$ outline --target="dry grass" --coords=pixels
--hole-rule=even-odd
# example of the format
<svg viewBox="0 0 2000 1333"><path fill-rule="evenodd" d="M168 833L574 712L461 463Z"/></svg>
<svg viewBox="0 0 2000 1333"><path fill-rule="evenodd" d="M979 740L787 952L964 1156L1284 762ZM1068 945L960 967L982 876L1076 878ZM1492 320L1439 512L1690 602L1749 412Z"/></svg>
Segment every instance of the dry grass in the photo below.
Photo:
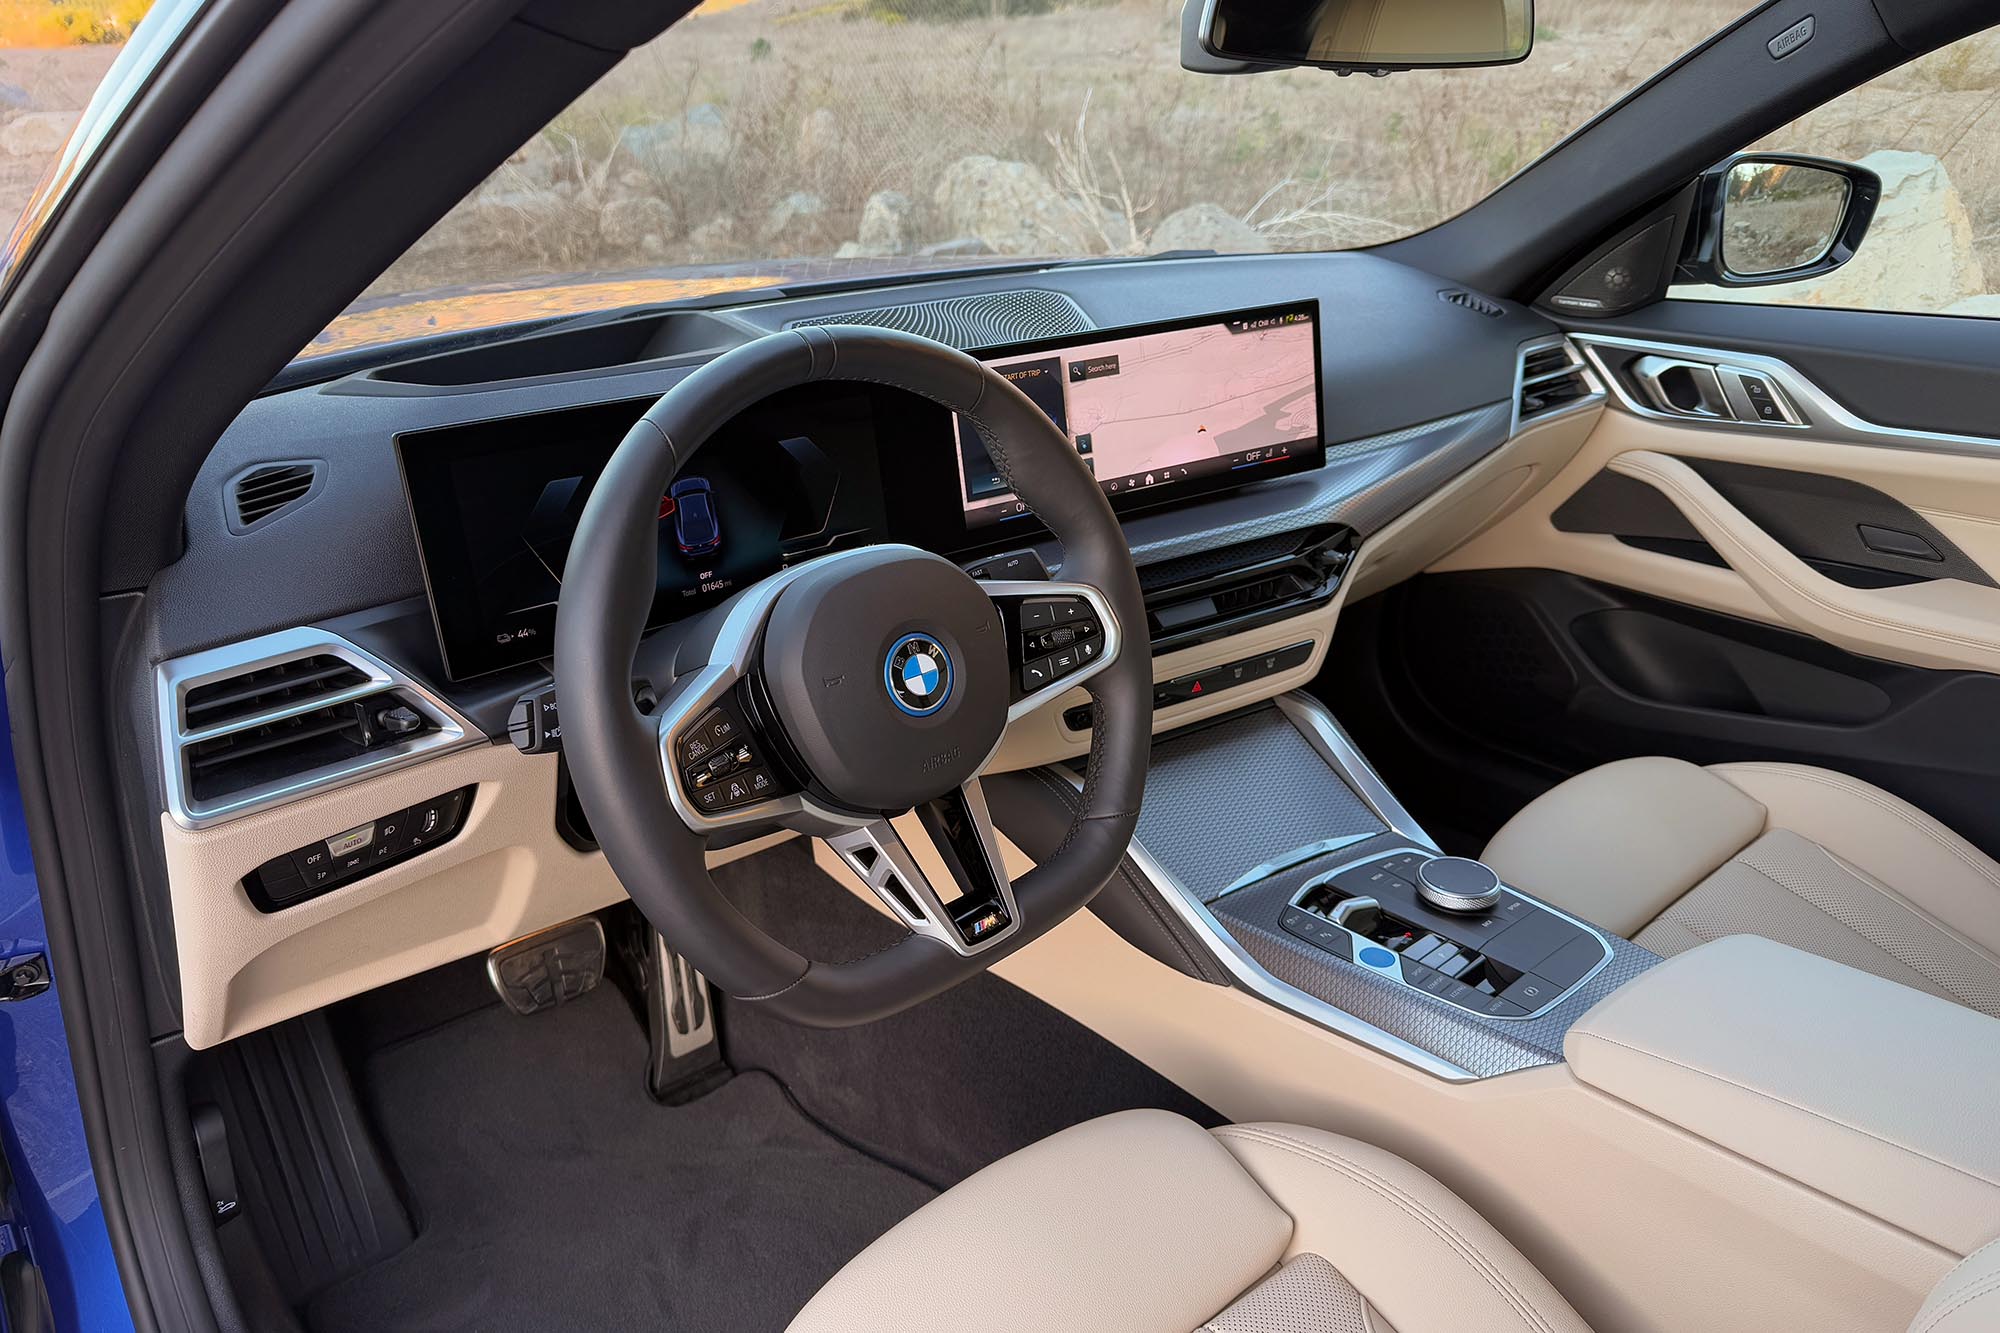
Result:
<svg viewBox="0 0 2000 1333"><path fill-rule="evenodd" d="M151 0L0 0L0 48L44 48L124 42L152 4Z"/></svg>
<svg viewBox="0 0 2000 1333"><path fill-rule="evenodd" d="M622 64L555 121L527 163L500 174L486 192L513 195L550 166L567 203L535 228L475 199L373 288L379 294L528 273L593 272L689 263L825 258L856 233L862 205L875 190L898 190L915 201L918 242L950 240L946 222L928 214L936 182L953 161L974 153L1034 163L1068 196L1084 196L1128 219L1125 226L1080 225L1052 253L1104 253L1143 248L1150 230L1178 208L1209 202L1251 222L1276 249L1364 246L1428 226L1469 206L1600 108L1737 13L1738 0L1542 0L1535 56L1512 69L1345 79L1309 70L1224 79L1187 74L1177 64L1178 0L1130 0L1017 17L942 24L872 20L854 0L762 0L705 9ZM726 162L693 162L638 182L616 162L618 136L627 126L670 120L704 104L723 110L731 148ZM605 192L589 183L603 166L610 189L642 188L670 205L678 225L648 249L606 236L598 223ZM764 226L776 201L798 190L821 196L826 212L776 238ZM801 131L816 112L840 129L831 146Z"/></svg>

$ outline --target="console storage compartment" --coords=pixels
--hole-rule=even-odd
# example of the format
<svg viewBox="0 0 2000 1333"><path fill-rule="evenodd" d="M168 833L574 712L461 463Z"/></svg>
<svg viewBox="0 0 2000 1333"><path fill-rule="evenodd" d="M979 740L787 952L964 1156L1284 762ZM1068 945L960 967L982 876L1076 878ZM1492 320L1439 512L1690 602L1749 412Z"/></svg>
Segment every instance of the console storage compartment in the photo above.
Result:
<svg viewBox="0 0 2000 1333"><path fill-rule="evenodd" d="M2000 1137L1992 1132L1994 1108L2000 1105L2000 1019L1761 938L1740 935L1715 941L1653 967L1595 1006L1568 1030L1564 1055L1582 1083L1961 1256L1992 1240L2000 1218Z"/></svg>

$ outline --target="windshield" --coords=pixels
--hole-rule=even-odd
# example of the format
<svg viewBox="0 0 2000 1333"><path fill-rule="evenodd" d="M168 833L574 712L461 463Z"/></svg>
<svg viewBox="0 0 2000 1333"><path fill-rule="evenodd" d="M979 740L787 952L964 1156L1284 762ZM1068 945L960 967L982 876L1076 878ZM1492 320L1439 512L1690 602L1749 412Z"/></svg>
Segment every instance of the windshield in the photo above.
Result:
<svg viewBox="0 0 2000 1333"><path fill-rule="evenodd" d="M1180 0L711 0L596 84L421 239L303 354L313 355L433 333L786 283L1003 262L1202 250L1233 253L1354 248L1396 239L1456 215L1686 49L1738 16L1743 0L1539 0L1533 54L1519 66L1368 78L1305 70L1230 77L1190 74L1179 67Z"/></svg>

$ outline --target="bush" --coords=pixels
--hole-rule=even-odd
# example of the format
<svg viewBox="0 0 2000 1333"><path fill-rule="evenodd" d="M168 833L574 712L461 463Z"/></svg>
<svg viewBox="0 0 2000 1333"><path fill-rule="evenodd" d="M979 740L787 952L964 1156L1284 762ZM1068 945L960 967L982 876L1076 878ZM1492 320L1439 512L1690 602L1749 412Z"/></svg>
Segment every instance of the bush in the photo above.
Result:
<svg viewBox="0 0 2000 1333"><path fill-rule="evenodd" d="M955 22L981 18L995 18L1048 12L1054 6L1051 0L866 0L865 10L870 16L890 21Z"/></svg>
<svg viewBox="0 0 2000 1333"><path fill-rule="evenodd" d="M78 3L73 0L0 0L0 47L50 47L124 42L152 4L153 0L97 0L93 3Z"/></svg>

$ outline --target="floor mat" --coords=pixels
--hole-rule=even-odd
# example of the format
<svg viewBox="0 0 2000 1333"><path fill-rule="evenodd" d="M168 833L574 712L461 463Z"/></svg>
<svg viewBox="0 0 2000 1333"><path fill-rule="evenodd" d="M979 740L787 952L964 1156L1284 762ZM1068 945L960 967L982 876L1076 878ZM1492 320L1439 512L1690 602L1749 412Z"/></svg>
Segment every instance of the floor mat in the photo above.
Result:
<svg viewBox="0 0 2000 1333"><path fill-rule="evenodd" d="M932 1196L931 1188L844 1145L804 1117L770 1076L747 1073L693 1104L671 1109L650 1101L641 1085L646 1044L621 996L608 984L555 1012L522 1018L493 1005L373 1053L361 1072L363 1089L416 1212L419 1239L402 1253L317 1295L305 1313L315 1331L539 1329L648 1330L778 1330L849 1257Z"/></svg>
<svg viewBox="0 0 2000 1333"><path fill-rule="evenodd" d="M949 1186L996 1159L1083 1120L1134 1107L1160 1107L1212 1126L1223 1123L1217 1114L1149 1067L1054 1008L994 975L978 975L950 991L884 1020L848 1029L806 1029L725 999L720 1002L723 1044L735 1069L764 1069L776 1075L811 1114L850 1141L938 1186ZM858 957L895 940L901 931L817 868L805 843L793 842L717 869L715 882L753 921L808 957L836 960Z"/></svg>

